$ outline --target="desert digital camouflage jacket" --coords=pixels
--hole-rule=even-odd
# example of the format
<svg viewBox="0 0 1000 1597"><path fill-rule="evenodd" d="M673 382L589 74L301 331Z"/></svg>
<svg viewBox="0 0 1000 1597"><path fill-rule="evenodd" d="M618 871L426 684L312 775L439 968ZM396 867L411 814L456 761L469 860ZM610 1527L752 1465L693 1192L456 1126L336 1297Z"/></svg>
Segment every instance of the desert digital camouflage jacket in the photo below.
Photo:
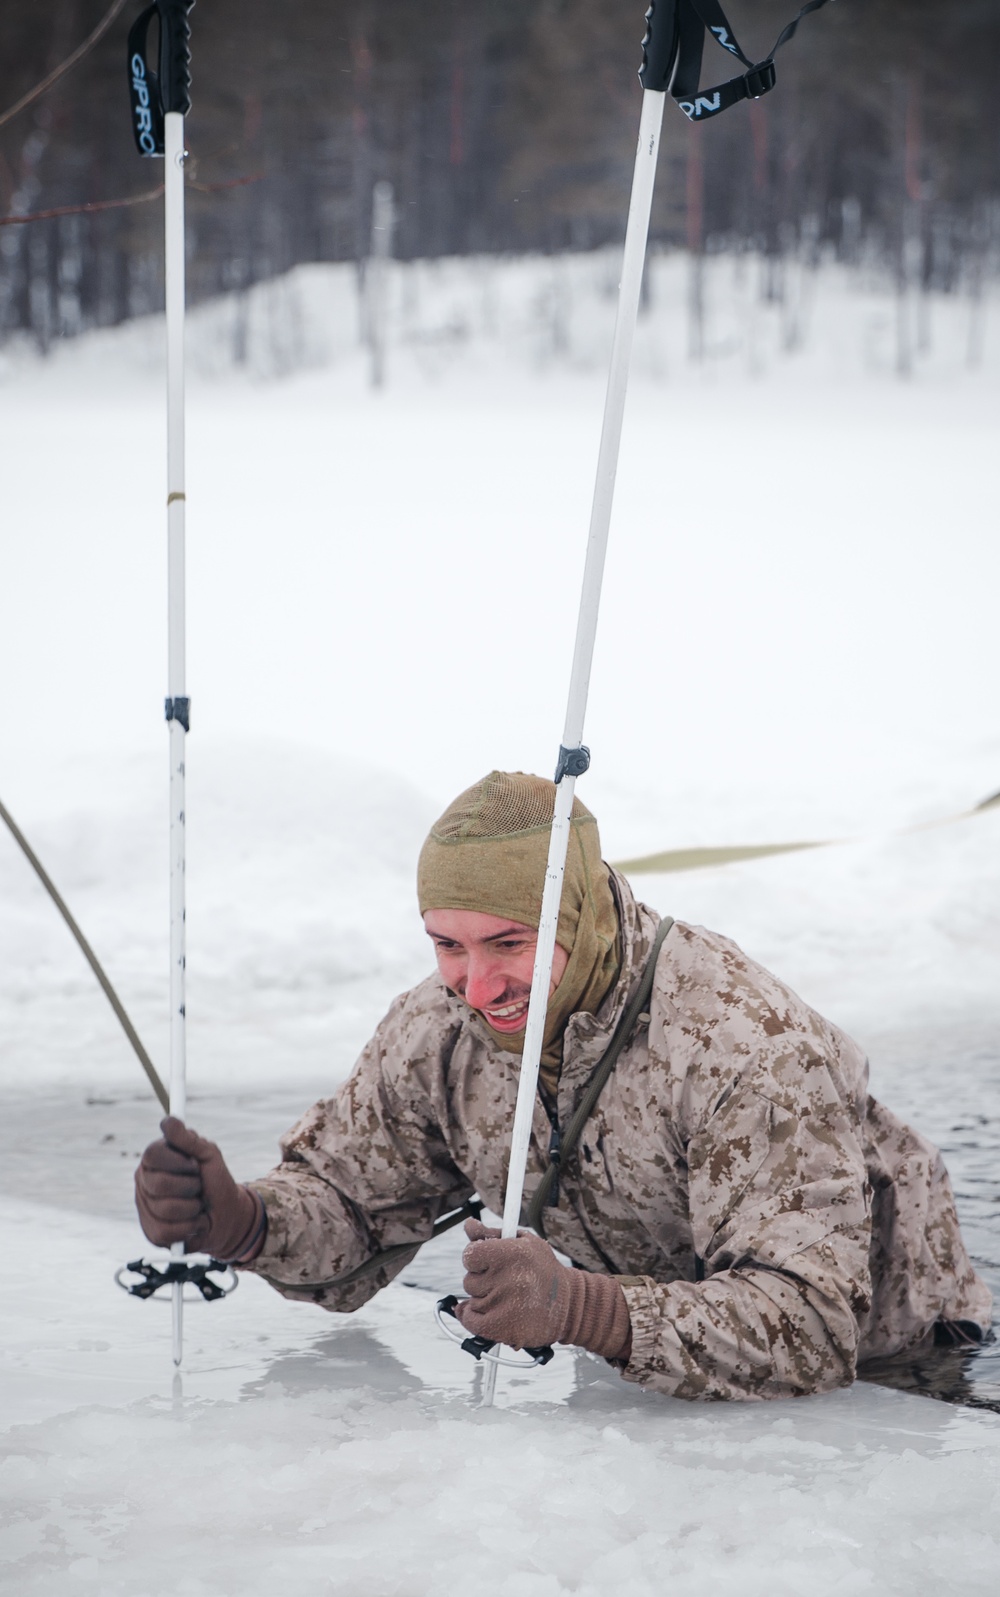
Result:
<svg viewBox="0 0 1000 1597"><path fill-rule="evenodd" d="M545 1210L545 1231L552 1244L584 1268L621 1277L634 1334L624 1378L682 1398L766 1398L820 1391L851 1382L858 1362L918 1344L940 1318L990 1324L991 1300L964 1249L947 1173L936 1149L867 1095L867 1062L856 1045L723 936L678 922L660 949L649 1016L640 1019L562 1177L559 1207ZM315 1105L282 1141L283 1163L254 1185L266 1203L269 1225L265 1249L251 1267L281 1287L343 1276L384 1247L428 1239L435 1220L478 1192L491 1210L501 1211L519 1060L493 1046L475 1015L434 976L396 1000L349 1077L332 1097ZM567 1025L557 1115L564 1126L643 970L659 918L615 878L624 943L621 976L596 1016L575 1014ZM406 1256L360 1282L315 1290L313 1300L332 1311L354 1310L407 1264ZM550 1125L541 1101L536 1108L524 1207L545 1168Z"/></svg>

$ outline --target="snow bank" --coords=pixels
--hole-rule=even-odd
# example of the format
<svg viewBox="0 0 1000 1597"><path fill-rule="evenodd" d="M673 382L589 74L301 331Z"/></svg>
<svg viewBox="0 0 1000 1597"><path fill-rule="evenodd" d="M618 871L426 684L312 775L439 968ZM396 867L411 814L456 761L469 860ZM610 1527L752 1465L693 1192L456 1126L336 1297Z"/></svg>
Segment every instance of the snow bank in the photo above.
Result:
<svg viewBox="0 0 1000 1597"><path fill-rule="evenodd" d="M990 503L996 376L992 367L904 384L851 364L831 374L807 350L758 380L742 369L679 367L637 374L629 403L588 725L595 758L588 790L602 810L612 852L638 853L692 841L765 841L769 835L852 835L961 808L1000 786L1000 753L992 695L997 543L983 535L983 505ZM603 395L603 367L560 356L540 367L515 358L512 330L471 327L459 358L434 378L407 355L379 395L367 387L362 354L267 384L228 374L191 383L188 436L189 681L193 702L192 779L207 743L277 736L399 772L438 801L493 764L550 769L561 723ZM163 395L156 374L137 365L141 337L159 346L162 328L155 324L94 337L17 371L0 389L8 465L4 511L9 535L0 600L0 668L26 686L5 708L6 748L15 785L42 751L160 748L165 649L163 578ZM539 284L560 262L496 265L500 280ZM603 326L611 309L596 293L580 303L580 326ZM473 292L472 264L454 291Z"/></svg>
<svg viewBox="0 0 1000 1597"><path fill-rule="evenodd" d="M995 368L1000 354L996 325L998 286L995 281L960 285L950 294L908 288L901 296L890 272L878 267L841 265L813 250L775 260L747 251L695 257L654 246L649 253L633 368L635 376L674 381L762 378L793 369L824 377L913 375L938 379ZM387 263L384 335L391 383L414 375L429 384L468 378L483 370L544 374L560 369L604 374L610 350L622 249L610 247L583 253L448 258ZM189 361L193 371L212 378L237 370L258 381L335 366L368 369L359 347L366 338L368 308L363 271L345 263L303 266L241 292L220 297L189 311ZM150 317L69 341L55 354L66 380L107 369L109 362L158 373L163 361L161 320ZM0 381L21 381L36 359L27 340L10 342L0 356Z"/></svg>
<svg viewBox="0 0 1000 1597"><path fill-rule="evenodd" d="M431 961L414 902L415 855L438 805L397 777L292 745L234 743L192 750L190 785L189 932L191 1082L195 1091L330 1085L344 1074L392 997L427 974ZM1000 929L1000 807L954 824L838 845L825 851L667 876L633 876L637 892L661 911L724 931L872 1049L876 1090L882 1091L881 1040L901 1030L954 1028L952 1054L995 1025ZM155 1060L166 1057L166 824L163 762L151 753L129 760L49 762L53 779L22 820L40 854L105 963ZM5 833L0 839L0 1016L9 1045L0 1064L0 1090L48 1089L59 1083L92 1092L141 1082L130 1051L88 968L22 856ZM723 837L738 827L718 806ZM901 1083L909 1101L918 1085Z"/></svg>
<svg viewBox="0 0 1000 1597"><path fill-rule="evenodd" d="M299 1078L342 1075L391 997L427 973L427 953L414 902L415 859L435 807L399 777L267 739L209 749L191 767L187 802L198 822L189 829L189 1003L192 1080L201 1086L269 1084L288 1072ZM167 969L166 830L162 762L151 753L126 760L36 761L31 777L36 796L22 824L112 977L155 1061L166 1058L164 976ZM5 832L0 840L0 959L6 972L0 988L0 1017L10 1045L0 1064L0 1087L40 1090L58 1081L86 1090L131 1082L138 1068L92 975L22 855Z"/></svg>

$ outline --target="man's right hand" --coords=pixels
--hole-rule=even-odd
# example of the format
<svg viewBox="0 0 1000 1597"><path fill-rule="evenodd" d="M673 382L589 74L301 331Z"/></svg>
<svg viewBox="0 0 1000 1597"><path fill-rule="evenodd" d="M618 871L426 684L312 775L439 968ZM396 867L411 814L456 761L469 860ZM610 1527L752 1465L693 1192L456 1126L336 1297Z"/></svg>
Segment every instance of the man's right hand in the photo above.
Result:
<svg viewBox="0 0 1000 1597"><path fill-rule="evenodd" d="M219 1259L248 1262L254 1242L263 1243L265 1216L262 1201L250 1188L235 1183L217 1146L188 1128L177 1118L169 1115L161 1123L162 1138L147 1146L135 1174L136 1204L142 1229L150 1241L161 1247L183 1242L188 1252L206 1252Z"/></svg>

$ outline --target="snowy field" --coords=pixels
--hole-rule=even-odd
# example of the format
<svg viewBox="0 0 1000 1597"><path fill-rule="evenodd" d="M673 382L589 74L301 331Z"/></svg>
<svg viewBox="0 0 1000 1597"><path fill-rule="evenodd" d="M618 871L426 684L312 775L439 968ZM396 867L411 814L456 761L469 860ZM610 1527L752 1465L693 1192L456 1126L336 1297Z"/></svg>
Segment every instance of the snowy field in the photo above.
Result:
<svg viewBox="0 0 1000 1597"><path fill-rule="evenodd" d="M446 1238L364 1310L340 1322L247 1280L227 1304L191 1308L184 1377L172 1388L167 1310L115 1292L110 1272L143 1248L131 1211L131 1171L158 1109L91 975L6 832L0 838L0 1183L7 1274L0 1309L4 1577L11 1592L257 1597L290 1583L305 1595L432 1597L465 1583L501 1597L615 1594L993 1593L1000 1550L1000 1416L967 1405L1000 1402L997 1355L898 1378L948 1389L956 1405L871 1385L792 1404L698 1409L638 1393L589 1356L566 1353L532 1377L501 1376L495 1412L475 1411L472 1363L440 1340L430 1292L458 1285L458 1242ZM874 280L790 266L782 300L761 300L755 261L708 263L704 360L688 359L687 262L662 258L653 269L625 435L588 729L595 764L581 784L612 860L683 846L839 838L831 849L635 882L659 909L726 931L866 1045L875 1093L945 1147L972 1252L1000 1291L1000 806L938 827L1000 789L996 646L1000 560L994 479L1000 359L995 307L948 299L910 305L914 375L898 379L899 306ZM189 741L190 1117L247 1177L268 1168L280 1130L344 1074L389 999L429 968L411 883L424 828L455 792L495 765L549 772L559 739L613 311L613 258L443 264L393 273L386 388L370 389L350 271L316 269L192 316L189 421ZM0 359L4 489L0 664L6 686L0 797L25 829L104 960L161 1071L166 1071L165 656L161 328L156 322L85 338L42 362L15 348Z"/></svg>

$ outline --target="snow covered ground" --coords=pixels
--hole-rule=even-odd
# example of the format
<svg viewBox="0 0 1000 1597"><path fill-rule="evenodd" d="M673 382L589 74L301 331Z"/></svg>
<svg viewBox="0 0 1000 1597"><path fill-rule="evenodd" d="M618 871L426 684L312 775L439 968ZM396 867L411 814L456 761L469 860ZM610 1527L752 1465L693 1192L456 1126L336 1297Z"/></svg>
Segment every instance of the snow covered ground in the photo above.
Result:
<svg viewBox="0 0 1000 1597"><path fill-rule="evenodd" d="M6 834L0 839L0 1188L7 1269L0 1318L4 1555L16 1592L270 1594L279 1580L305 1592L435 1594L464 1581L507 1597L660 1592L988 1592L996 1588L1000 1418L872 1386L798 1404L697 1411L636 1392L588 1357L563 1353L545 1373L501 1380L494 1414L470 1409L471 1363L438 1338L427 1290L457 1285L457 1241L447 1239L359 1315L338 1322L247 1281L227 1304L191 1308L183 1390L171 1391L166 1310L116 1293L109 1273L142 1249L129 1206L134 1156L156 1131L157 1107L77 951ZM658 908L725 930L866 1044L875 1092L945 1147L973 1253L1000 1289L1000 808L923 830L1000 789L995 646L999 563L993 482L1000 354L988 333L978 370L965 369L968 305L932 303L930 348L905 384L892 373L896 306L877 286L829 270L791 280L784 305L758 301L754 262L710 267L706 360L687 361L683 261L657 262L627 425L588 729L595 765L582 785L612 860L685 845L845 837L835 849L636 882ZM280 1130L343 1074L389 999L429 963L412 902L412 867L425 825L458 789L494 765L549 771L558 744L613 308L613 264L602 257L554 262L466 263L396 273L387 389L370 391L347 271L311 272L194 317L189 441L191 1122L220 1141L243 1177L267 1168ZM0 368L4 492L0 667L6 686L1 790L101 954L161 1069L165 1069L165 803L162 404L153 324L90 337L41 364L15 351ZM1000 1396L995 1355L953 1372L952 1393L978 1403Z"/></svg>

